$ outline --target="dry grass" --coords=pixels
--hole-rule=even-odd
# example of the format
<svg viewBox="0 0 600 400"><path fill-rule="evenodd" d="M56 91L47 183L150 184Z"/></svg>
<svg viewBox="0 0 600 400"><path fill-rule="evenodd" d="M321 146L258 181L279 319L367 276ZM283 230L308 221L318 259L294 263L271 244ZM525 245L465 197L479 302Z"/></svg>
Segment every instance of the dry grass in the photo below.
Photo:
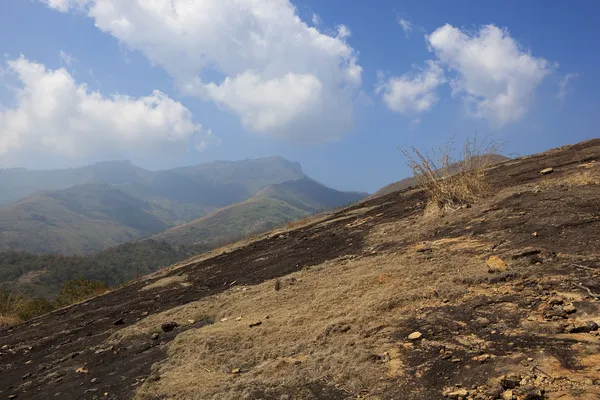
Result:
<svg viewBox="0 0 600 400"><path fill-rule="evenodd" d="M575 173L571 174L567 176L564 183L571 186L599 185L600 185L600 167L592 167L590 168L585 168Z"/></svg>
<svg viewBox="0 0 600 400"><path fill-rule="evenodd" d="M0 329L5 328L6 328L17 325L23 322L23 320L18 317L13 315L11 316L0 315Z"/></svg>
<svg viewBox="0 0 600 400"><path fill-rule="evenodd" d="M161 364L155 365L153 374L161 380L148 379L135 397L143 399L167 397L171 399L217 399L221 400L255 398L261 390L265 396L296 392L311 381L324 381L350 393L357 393L362 389L375 386L386 376L396 377L403 373L401 357L390 336L406 315L417 312L422 307L441 304L442 298L457 298L468 294L467 286L453 283L467 276L488 274L482 258L472 256L485 247L474 239L458 238L433 243L434 253L428 255L412 252L385 254L363 258L342 257L279 279L280 291L274 291L275 279L253 287L235 287L226 292L143 319L137 324L119 331L110 340L115 342L160 330L160 324L169 319L183 324L199 315L215 316L216 324L181 332L168 347L168 358ZM414 225L408 219L387 225L386 241L406 241L409 234L407 224ZM382 232L373 232L369 243L382 243ZM249 328L250 323L262 321L260 326ZM444 263L432 261L431 257L445 259ZM242 369L240 374L231 373L238 368ZM384 360L374 362L374 356Z"/></svg>
<svg viewBox="0 0 600 400"><path fill-rule="evenodd" d="M430 153L413 148L411 152L407 150L402 150L414 175L418 186L425 190L428 195L429 204L435 210L452 211L477 200L490 194L492 188L487 184L484 170L489 167L495 154L499 153L501 146L495 142L485 142L479 143L476 138L466 139L459 157L457 158L452 157L453 151L452 147L453 141L449 141L445 148L434 150Z"/></svg>

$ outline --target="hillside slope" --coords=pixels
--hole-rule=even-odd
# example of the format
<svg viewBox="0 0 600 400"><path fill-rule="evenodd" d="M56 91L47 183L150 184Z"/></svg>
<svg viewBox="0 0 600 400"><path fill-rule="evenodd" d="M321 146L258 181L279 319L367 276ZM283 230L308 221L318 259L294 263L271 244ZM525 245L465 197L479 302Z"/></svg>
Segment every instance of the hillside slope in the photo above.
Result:
<svg viewBox="0 0 600 400"><path fill-rule="evenodd" d="M167 228L166 224L151 214L149 204L107 185L99 184L85 184L62 190L42 193L0 208L0 251L15 249L43 253L85 253L102 249L109 246L149 235Z"/></svg>
<svg viewBox="0 0 600 400"><path fill-rule="evenodd" d="M307 177L302 179L294 180L268 186L246 201L235 204L218 210L191 222L169 229L155 236L156 240L162 240L172 243L188 245L194 244L213 245L219 243L227 242L260 232L275 228L289 221L307 216L321 210L330 209L355 202L365 197L367 193L347 192L342 192L327 187Z"/></svg>
<svg viewBox="0 0 600 400"><path fill-rule="evenodd" d="M329 215L318 217L295 229L275 231L198 257L109 293L0 332L0 396L33 399L59 398L148 399L386 399L598 399L600 341L597 332L600 315L600 189L600 139L498 164L487 172L493 191L490 197L442 218L423 216L426 198L420 190L407 190L367 201ZM553 173L542 175L539 171L552 166Z"/></svg>

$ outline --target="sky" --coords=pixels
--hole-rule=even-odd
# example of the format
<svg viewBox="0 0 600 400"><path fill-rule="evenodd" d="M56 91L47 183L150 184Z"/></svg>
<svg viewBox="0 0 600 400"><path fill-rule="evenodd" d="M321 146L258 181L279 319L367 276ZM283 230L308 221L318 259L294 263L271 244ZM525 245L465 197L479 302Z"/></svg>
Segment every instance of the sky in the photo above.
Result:
<svg viewBox="0 0 600 400"><path fill-rule="evenodd" d="M301 163L306 174L336 189L372 191L411 174L400 149L416 148L424 150L445 146L451 137L457 149L468 136L502 143L504 155L520 156L600 136L596 127L600 102L600 28L595 21L600 9L598 1L563 2L542 0L486 2L407 1L172 0L0 0L0 159L0 168L22 167L40 169L74 167L105 160L126 159L151 170L221 160L236 160L276 155Z"/></svg>

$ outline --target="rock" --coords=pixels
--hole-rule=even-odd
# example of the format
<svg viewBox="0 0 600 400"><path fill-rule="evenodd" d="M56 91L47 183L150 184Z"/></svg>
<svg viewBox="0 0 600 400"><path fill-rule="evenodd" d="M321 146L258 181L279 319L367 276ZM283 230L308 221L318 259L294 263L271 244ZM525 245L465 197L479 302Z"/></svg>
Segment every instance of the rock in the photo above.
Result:
<svg viewBox="0 0 600 400"><path fill-rule="evenodd" d="M523 378L519 375L515 374L510 374L503 376L500 380L500 382L501 386L505 389L513 389L518 386L519 386L522 379Z"/></svg>
<svg viewBox="0 0 600 400"><path fill-rule="evenodd" d="M258 326L260 326L262 323L262 321L257 321L248 325L250 326L248 327L252 328Z"/></svg>
<svg viewBox="0 0 600 400"><path fill-rule="evenodd" d="M12 394L8 396L8 398L9 400L16 399L17 397L17 395L16 394Z"/></svg>
<svg viewBox="0 0 600 400"><path fill-rule="evenodd" d="M241 321L242 319L242 317L240 316L236 318L236 321Z"/></svg>
<svg viewBox="0 0 600 400"><path fill-rule="evenodd" d="M81 368L77 368L75 372L78 373L86 374L88 373L88 369L84 367L79 367Z"/></svg>
<svg viewBox="0 0 600 400"><path fill-rule="evenodd" d="M567 318L567 314L561 307L545 311L543 315L545 319L549 319L547 320L558 318Z"/></svg>
<svg viewBox="0 0 600 400"><path fill-rule="evenodd" d="M509 390L504 391L502 394L502 399L505 400L512 400L513 398L513 391L509 389Z"/></svg>
<svg viewBox="0 0 600 400"><path fill-rule="evenodd" d="M94 378L89 381L93 384L98 383L99 381L99 379L98 378Z"/></svg>
<svg viewBox="0 0 600 400"><path fill-rule="evenodd" d="M432 250L432 249L428 243L420 243L414 247L415 251L419 253L431 252Z"/></svg>
<svg viewBox="0 0 600 400"><path fill-rule="evenodd" d="M225 322L229 319L226 317L222 318L221 317L220 322Z"/></svg>
<svg viewBox="0 0 600 400"><path fill-rule="evenodd" d="M520 388L516 391L517 399L522 400L541 400L545 398L543 393L539 388L532 386L524 388Z"/></svg>
<svg viewBox="0 0 600 400"><path fill-rule="evenodd" d="M587 333L589 332L598 330L598 324L592 321L575 321L574 323L569 325L565 328L565 332L570 333Z"/></svg>
<svg viewBox="0 0 600 400"><path fill-rule="evenodd" d="M155 333L152 334L151 337L152 340L158 340L160 336L159 334L155 332Z"/></svg>
<svg viewBox="0 0 600 400"><path fill-rule="evenodd" d="M567 314L571 314L576 312L577 311L573 304L566 304L568 305L563 305L563 309Z"/></svg>
<svg viewBox="0 0 600 400"><path fill-rule="evenodd" d="M149 314L146 310L144 313L143 311L141 315L144 316L148 316Z"/></svg>
<svg viewBox="0 0 600 400"><path fill-rule="evenodd" d="M196 321L194 319L191 319L187 320L188 324L195 324Z"/></svg>
<svg viewBox="0 0 600 400"><path fill-rule="evenodd" d="M540 174L545 175L549 174L554 172L553 168L549 167L550 168L546 168L540 171Z"/></svg>
<svg viewBox="0 0 600 400"><path fill-rule="evenodd" d="M165 332L169 332L173 330L180 325L176 322L172 322L174 321L170 322L167 322L162 324L161 327L162 331Z"/></svg>
<svg viewBox="0 0 600 400"><path fill-rule="evenodd" d="M532 235L534 237L538 237L538 235L537 231L535 232L533 232Z"/></svg>
<svg viewBox="0 0 600 400"><path fill-rule="evenodd" d="M454 389L453 387L452 389L448 389L444 392L444 396L450 399L455 399L457 400L463 398L463 399L467 397L469 393L466 389L462 388Z"/></svg>
<svg viewBox="0 0 600 400"><path fill-rule="evenodd" d="M241 373L241 369L240 368L236 368L232 370L231 373L234 374L239 374Z"/></svg>
<svg viewBox="0 0 600 400"><path fill-rule="evenodd" d="M481 355L472 357L472 360L482 362L480 363L485 363L487 360L491 358L492 357L488 354L483 354Z"/></svg>
<svg viewBox="0 0 600 400"><path fill-rule="evenodd" d="M503 272L507 270L507 266L505 262L498 256L490 256L486 262L486 264L488 267L488 272L491 273L496 273Z"/></svg>
<svg viewBox="0 0 600 400"><path fill-rule="evenodd" d="M549 299L548 302L551 305L562 305L564 301L563 300L563 299L557 297L553 297Z"/></svg>
<svg viewBox="0 0 600 400"><path fill-rule="evenodd" d="M112 323L115 325L120 325L124 324L124 322L123 318L120 318L116 320Z"/></svg>
<svg viewBox="0 0 600 400"><path fill-rule="evenodd" d="M32 373L28 373L24 375L23 374L22 380L25 380L32 376Z"/></svg>
<svg viewBox="0 0 600 400"><path fill-rule="evenodd" d="M418 340L422 338L422 333L417 331L414 332L408 335L408 339L414 341Z"/></svg>

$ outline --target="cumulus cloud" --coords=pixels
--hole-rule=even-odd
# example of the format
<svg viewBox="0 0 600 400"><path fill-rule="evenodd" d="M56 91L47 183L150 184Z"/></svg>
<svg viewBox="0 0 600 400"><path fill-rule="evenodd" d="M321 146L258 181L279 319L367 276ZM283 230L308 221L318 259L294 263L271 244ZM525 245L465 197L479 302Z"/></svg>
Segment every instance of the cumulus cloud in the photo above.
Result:
<svg viewBox="0 0 600 400"><path fill-rule="evenodd" d="M249 130L268 135L308 140L328 140L339 136L351 128L353 121L353 100L359 91L362 69L358 63L356 51L346 42L351 33L347 26L339 26L336 33L326 34L302 21L289 0L212 0L194 1L182 0L132 1L110 0L42 0L49 6L60 11L77 10L82 11L92 18L99 29L111 35L130 48L140 51L153 63L165 69L185 92L215 102L239 116L242 122Z"/></svg>
<svg viewBox="0 0 600 400"><path fill-rule="evenodd" d="M569 73L563 77L559 83L559 89L556 95L556 97L560 100L564 100L568 91L569 82L573 79L579 77L579 74L575 73Z"/></svg>
<svg viewBox="0 0 600 400"><path fill-rule="evenodd" d="M394 111L406 114L409 113L418 113L430 110L438 100L436 92L437 87L446 81L444 77L444 71L436 62L429 60L424 68L420 69L417 74L407 74L385 80L381 76L376 89L377 93L381 93L384 101L388 108Z"/></svg>
<svg viewBox="0 0 600 400"><path fill-rule="evenodd" d="M482 26L478 32L468 33L447 23L427 36L428 44L444 66L457 73L450 83L454 94L462 97L470 113L474 116L487 119L499 126L519 120L526 114L535 90L551 71L547 60L535 57L525 50L512 38L507 30L491 25Z"/></svg>
<svg viewBox="0 0 600 400"><path fill-rule="evenodd" d="M136 98L120 94L107 97L95 91L90 91L86 85L77 83L65 68L53 70L22 57L7 61L7 72L17 78L19 86L15 88L15 105L11 108L0 108L0 157L4 164L14 164L24 155L32 153L55 155L68 159L92 159L100 157L115 157L132 152L161 153L184 150L195 141L201 148L214 139L212 132L203 133L200 126L193 122L191 112L181 104L158 90L153 91L150 95Z"/></svg>

